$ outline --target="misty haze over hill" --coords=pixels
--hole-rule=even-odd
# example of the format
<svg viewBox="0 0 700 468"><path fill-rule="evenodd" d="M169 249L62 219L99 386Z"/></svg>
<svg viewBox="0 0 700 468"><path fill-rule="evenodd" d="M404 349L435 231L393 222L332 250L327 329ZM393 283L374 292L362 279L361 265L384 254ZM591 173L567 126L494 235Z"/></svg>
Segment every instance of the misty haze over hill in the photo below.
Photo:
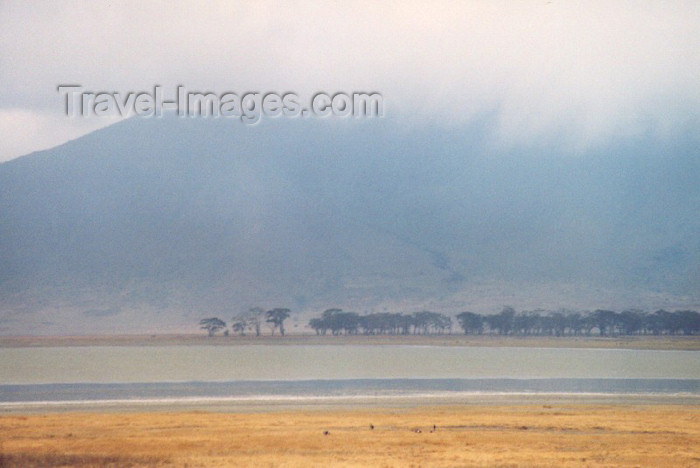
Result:
<svg viewBox="0 0 700 468"><path fill-rule="evenodd" d="M325 308L338 307L359 312L433 310L453 314L467 309L489 314L507 303L517 308L653 308L697 307L700 302L700 141L692 135L667 141L654 137L622 138L615 144L581 153L561 145L503 148L487 137L488 118L465 128L403 128L388 120L265 120L255 127L224 119L130 119L55 148L0 164L0 333L156 332L194 329L200 317L217 315L224 319L255 306L292 308L300 330L308 314L316 315Z"/></svg>

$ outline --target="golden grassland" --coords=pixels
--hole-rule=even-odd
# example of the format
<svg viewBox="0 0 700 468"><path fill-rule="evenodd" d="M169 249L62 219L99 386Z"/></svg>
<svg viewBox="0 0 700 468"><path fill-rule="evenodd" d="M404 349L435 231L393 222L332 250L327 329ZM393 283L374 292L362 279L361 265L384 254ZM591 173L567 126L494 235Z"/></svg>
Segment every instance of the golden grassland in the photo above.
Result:
<svg viewBox="0 0 700 468"><path fill-rule="evenodd" d="M578 348L635 349L664 350L685 350L696 351L700 350L700 336L635 336L613 337L557 337L475 336L459 334L444 335L370 336L361 335L343 336L290 334L286 336L220 336L208 337L204 334L167 334L162 335L104 335L82 336L0 336L0 347L85 346L160 346L193 345L231 346L242 345L404 345L457 346L522 347Z"/></svg>
<svg viewBox="0 0 700 468"><path fill-rule="evenodd" d="M700 408L692 405L588 405L473 406L446 406L415 408L276 411L257 413L176 412L130 413L55 413L0 416L0 466L184 466L196 467L255 466L535 466L661 466L676 467L700 465Z"/></svg>

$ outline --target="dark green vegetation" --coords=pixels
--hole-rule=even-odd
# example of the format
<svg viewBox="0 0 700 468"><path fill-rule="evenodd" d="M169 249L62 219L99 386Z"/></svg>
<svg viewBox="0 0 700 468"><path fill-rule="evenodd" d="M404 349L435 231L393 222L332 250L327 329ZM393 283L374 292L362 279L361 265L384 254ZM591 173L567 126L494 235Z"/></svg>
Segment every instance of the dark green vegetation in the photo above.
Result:
<svg viewBox="0 0 700 468"><path fill-rule="evenodd" d="M644 335L658 336L665 335L700 335L700 312L689 310L671 312L660 310L650 313L637 310L627 310L620 312L599 309L592 312L577 312L565 311L549 312L541 310L517 312L511 307L506 307L497 315L483 315L467 311L456 314L457 322L465 334L474 335L489 334L507 336L621 336ZM410 314L396 313L376 313L363 315L335 308L325 310L322 315L309 321L309 326L318 335L408 335L451 334L453 330L453 319L448 315L427 311ZM234 318L233 331L243 337L247 331L256 330L259 335L260 308L254 308L249 313ZM284 320L289 317L289 309L274 309L266 312L267 322L273 323L272 336L278 326L284 337ZM226 324L217 318L203 319L199 324L215 324L216 329L206 328L211 336L217 331L224 328Z"/></svg>

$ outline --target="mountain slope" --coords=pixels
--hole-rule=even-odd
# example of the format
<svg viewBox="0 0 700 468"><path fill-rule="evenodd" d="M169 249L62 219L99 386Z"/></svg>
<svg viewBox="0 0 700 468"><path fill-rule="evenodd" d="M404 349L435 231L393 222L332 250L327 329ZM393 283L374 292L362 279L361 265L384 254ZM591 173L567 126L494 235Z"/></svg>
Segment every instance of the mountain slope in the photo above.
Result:
<svg viewBox="0 0 700 468"><path fill-rule="evenodd" d="M463 307L492 308L509 302L517 307L655 307L697 303L700 290L700 159L697 136L675 141L638 138L576 156L565 150L523 148L496 150L485 138L482 125L463 130L403 129L390 121L272 120L250 127L229 120L163 118L131 119L53 149L0 164L0 331L5 332L146 331L185 328L204 315L217 314L225 318L253 306L287 306L298 312L317 312L333 305L355 310L435 308L454 312Z"/></svg>

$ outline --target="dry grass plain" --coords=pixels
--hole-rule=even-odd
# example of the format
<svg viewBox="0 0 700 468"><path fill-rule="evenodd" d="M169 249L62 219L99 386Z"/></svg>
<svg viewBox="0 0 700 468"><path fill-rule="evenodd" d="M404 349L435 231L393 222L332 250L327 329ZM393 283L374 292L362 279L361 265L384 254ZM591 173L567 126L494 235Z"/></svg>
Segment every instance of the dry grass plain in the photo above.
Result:
<svg viewBox="0 0 700 468"><path fill-rule="evenodd" d="M700 466L700 408L695 406L587 405L451 406L362 410L307 410L254 413L179 412L125 413L58 413L0 416L0 466L184 466L195 467L266 466L310 467L317 466L549 466L640 466L669 467Z"/></svg>

